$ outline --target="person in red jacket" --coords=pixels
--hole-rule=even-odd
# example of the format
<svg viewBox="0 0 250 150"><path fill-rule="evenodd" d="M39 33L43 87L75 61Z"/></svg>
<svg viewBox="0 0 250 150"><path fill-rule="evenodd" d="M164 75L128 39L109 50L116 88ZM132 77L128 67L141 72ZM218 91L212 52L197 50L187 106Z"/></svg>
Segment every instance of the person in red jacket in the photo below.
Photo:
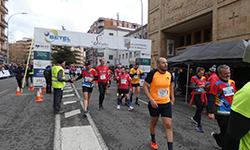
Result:
<svg viewBox="0 0 250 150"><path fill-rule="evenodd" d="M104 110L103 103L105 96L105 91L108 84L109 86L108 71L108 66L104 65L105 61L105 60L106 59L102 58L98 61L100 61L100 65L96 67L96 71L98 76L98 80L96 82L95 88L97 88L98 87L100 95L99 96L99 106L98 110L101 111L103 108Z"/></svg>
<svg viewBox="0 0 250 150"><path fill-rule="evenodd" d="M122 74L119 75L114 78L115 82L117 80L119 84L118 87L118 95L119 93L117 100L117 107L118 111L120 109L120 105L121 95L124 94L127 100L128 110L132 110L135 108L130 105L129 94L129 90L128 86L130 87L130 91L132 90L131 81L131 77L126 72L125 67L122 67L121 72L122 70Z"/></svg>

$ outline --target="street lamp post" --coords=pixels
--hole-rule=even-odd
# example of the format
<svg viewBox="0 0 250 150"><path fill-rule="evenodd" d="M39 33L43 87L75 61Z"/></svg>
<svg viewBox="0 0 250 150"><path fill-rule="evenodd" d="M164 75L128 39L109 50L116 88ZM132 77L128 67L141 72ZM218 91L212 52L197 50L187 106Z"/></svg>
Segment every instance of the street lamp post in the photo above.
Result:
<svg viewBox="0 0 250 150"><path fill-rule="evenodd" d="M14 15L21 14L28 14L25 12L18 12L20 13L16 13L12 15L8 18L7 25L7 64L9 64L9 40L8 42L9 38L9 22L12 16L13 18Z"/></svg>
<svg viewBox="0 0 250 150"><path fill-rule="evenodd" d="M141 1L141 39L143 39L143 4L142 0Z"/></svg>

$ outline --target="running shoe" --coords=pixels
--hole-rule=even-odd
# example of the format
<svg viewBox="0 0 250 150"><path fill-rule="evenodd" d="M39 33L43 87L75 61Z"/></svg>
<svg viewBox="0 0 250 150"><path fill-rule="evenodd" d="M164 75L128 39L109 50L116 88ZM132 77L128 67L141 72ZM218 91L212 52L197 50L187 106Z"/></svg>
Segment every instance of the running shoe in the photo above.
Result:
<svg viewBox="0 0 250 150"><path fill-rule="evenodd" d="M139 106L141 105L137 102L134 103Z"/></svg>
<svg viewBox="0 0 250 150"><path fill-rule="evenodd" d="M135 108L131 106L127 109L130 111L134 109Z"/></svg>
<svg viewBox="0 0 250 150"><path fill-rule="evenodd" d="M191 118L192 122L198 125L198 123L192 116Z"/></svg>
<svg viewBox="0 0 250 150"><path fill-rule="evenodd" d="M87 106L87 113L91 112L90 111Z"/></svg>
<svg viewBox="0 0 250 150"><path fill-rule="evenodd" d="M86 117L87 115L87 111L84 111L84 112L83 116Z"/></svg>
<svg viewBox="0 0 250 150"><path fill-rule="evenodd" d="M158 150L158 146L157 145L155 141L155 143L151 141L151 146L154 150Z"/></svg>
<svg viewBox="0 0 250 150"><path fill-rule="evenodd" d="M204 130L201 125L198 125L196 128L198 132L204 132Z"/></svg>
<svg viewBox="0 0 250 150"><path fill-rule="evenodd" d="M212 138L213 137L215 145L219 147L220 149L222 146L222 144L216 140L215 135L217 133L213 132L211 134Z"/></svg>
<svg viewBox="0 0 250 150"><path fill-rule="evenodd" d="M101 107L98 107L98 111L101 111L102 110Z"/></svg>
<svg viewBox="0 0 250 150"><path fill-rule="evenodd" d="M101 106L101 109L104 110L104 108L105 107Z"/></svg>
<svg viewBox="0 0 250 150"><path fill-rule="evenodd" d="M120 109L120 105L117 105L117 109L119 110Z"/></svg>

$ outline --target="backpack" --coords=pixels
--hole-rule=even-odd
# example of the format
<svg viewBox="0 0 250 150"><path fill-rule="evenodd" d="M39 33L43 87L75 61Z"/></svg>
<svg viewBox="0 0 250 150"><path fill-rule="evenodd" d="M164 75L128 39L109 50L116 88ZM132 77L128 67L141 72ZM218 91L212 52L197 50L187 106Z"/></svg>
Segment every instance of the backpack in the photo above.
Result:
<svg viewBox="0 0 250 150"><path fill-rule="evenodd" d="M45 74L44 72L45 76L45 78L50 78L50 71L49 70L45 70Z"/></svg>

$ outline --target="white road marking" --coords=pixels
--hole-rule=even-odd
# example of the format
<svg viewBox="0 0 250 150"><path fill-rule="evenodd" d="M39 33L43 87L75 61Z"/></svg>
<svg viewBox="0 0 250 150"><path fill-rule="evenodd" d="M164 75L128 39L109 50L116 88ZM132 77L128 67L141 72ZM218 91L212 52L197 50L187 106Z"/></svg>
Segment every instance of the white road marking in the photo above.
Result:
<svg viewBox="0 0 250 150"><path fill-rule="evenodd" d="M76 109L78 110L74 110L69 112L63 113L65 114L65 118L71 117L72 116L77 115L81 113L80 109Z"/></svg>
<svg viewBox="0 0 250 150"><path fill-rule="evenodd" d="M4 93L8 91L8 89L4 91L0 93L0 94Z"/></svg>
<svg viewBox="0 0 250 150"><path fill-rule="evenodd" d="M91 126L89 125L87 126L78 126L62 128L62 150L79 150L83 149L88 150L102 150L101 146L100 146L96 137Z"/></svg>
<svg viewBox="0 0 250 150"><path fill-rule="evenodd" d="M63 92L72 92L74 90L63 90Z"/></svg>
<svg viewBox="0 0 250 150"><path fill-rule="evenodd" d="M63 102L63 105L71 104L77 102L75 101L67 101Z"/></svg>
<svg viewBox="0 0 250 150"><path fill-rule="evenodd" d="M100 145L102 149L103 150L108 150L108 148L101 135L94 122L91 116L90 117L90 113L88 113L87 116L87 118L95 134ZM73 83L72 85L78 98L80 98L80 96L78 92L75 88L75 86ZM80 101L80 103L83 109L84 109L84 106L82 101ZM91 142L93 142L92 140Z"/></svg>
<svg viewBox="0 0 250 150"><path fill-rule="evenodd" d="M61 142L62 144L61 139L61 131L60 118L60 114L56 114L55 117L55 123L54 138L54 143L53 150L61 150Z"/></svg>
<svg viewBox="0 0 250 150"><path fill-rule="evenodd" d="M66 94L68 95L63 95L63 98L67 97L71 97L75 95L73 94Z"/></svg>
<svg viewBox="0 0 250 150"><path fill-rule="evenodd" d="M138 98L139 101L147 105L149 103L144 101L145 100L139 99Z"/></svg>

